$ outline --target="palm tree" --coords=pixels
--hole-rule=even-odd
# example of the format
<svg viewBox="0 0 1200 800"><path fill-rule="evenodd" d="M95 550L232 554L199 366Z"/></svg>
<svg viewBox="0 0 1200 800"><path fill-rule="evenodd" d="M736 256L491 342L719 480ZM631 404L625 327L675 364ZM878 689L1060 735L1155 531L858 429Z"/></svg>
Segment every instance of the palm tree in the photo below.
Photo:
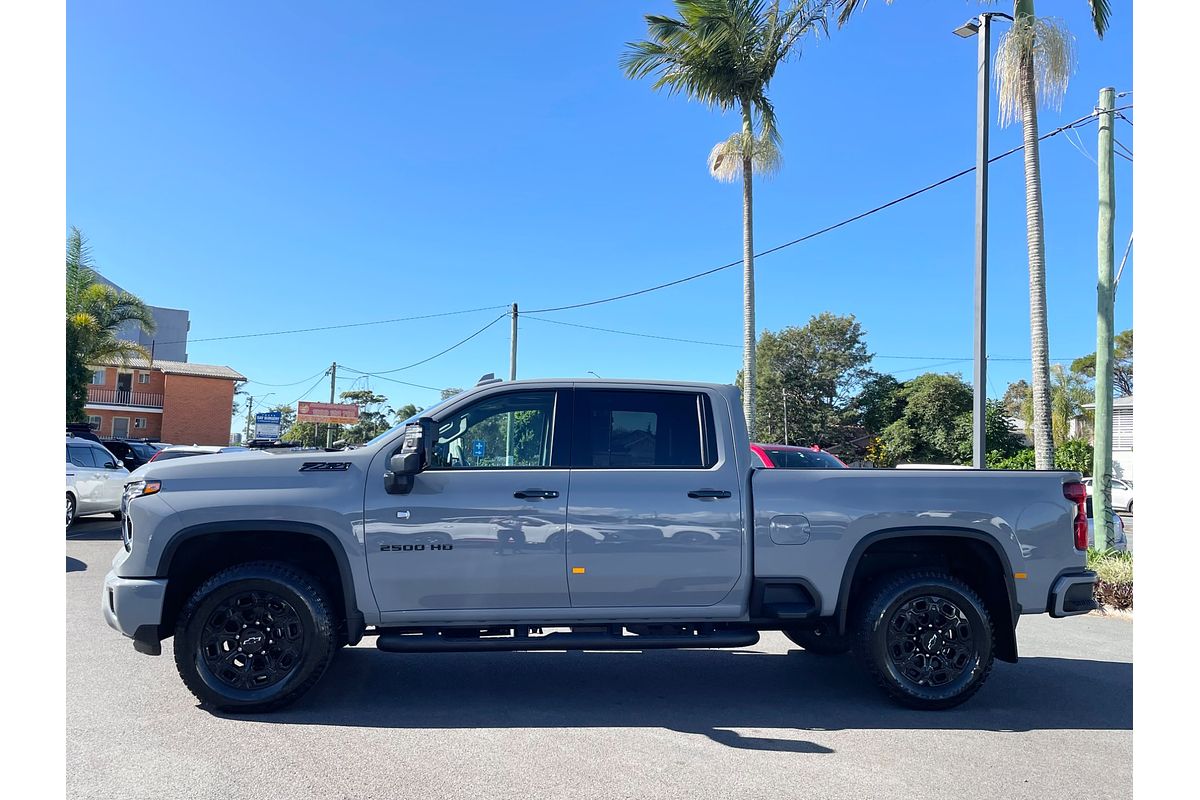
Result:
<svg viewBox="0 0 1200 800"><path fill-rule="evenodd" d="M135 296L98 282L94 269L90 248L79 230L73 226L67 242L66 264L67 388L67 412L69 421L81 420L86 394L86 366L105 363L127 364L132 358L150 359L151 355L141 344L116 338L119 328L128 321L136 321L147 333L155 330L154 318L145 303Z"/></svg>
<svg viewBox="0 0 1200 800"><path fill-rule="evenodd" d="M765 92L779 65L794 53L801 37L825 30L826 12L832 0L795 0L782 10L780 0L674 0L679 18L646 14L649 40L628 43L619 63L626 77L633 79L654 77L653 89L677 93L724 111L737 109L741 117L741 129L713 148L707 163L714 178L729 183L741 177L743 192L743 313L743 403L747 426L753 438L755 431L756 353L753 232L753 174L771 174L780 168L779 136L774 109Z"/></svg>
<svg viewBox="0 0 1200 800"><path fill-rule="evenodd" d="M1037 469L1054 469L1054 444L1045 287L1044 230L1038 138L1037 105L1039 93L1043 103L1058 109L1075 65L1073 37L1059 21L1035 17L1033 0L1014 0L1013 24L999 43L995 61L1000 125L1006 125L1020 117L1023 131L1026 190L1027 242L1030 279L1030 312L1032 363L1033 433ZM1110 16L1110 0L1088 0L1094 29L1099 38L1103 38ZM839 25L845 23L855 10L866 5L866 0L840 0Z"/></svg>

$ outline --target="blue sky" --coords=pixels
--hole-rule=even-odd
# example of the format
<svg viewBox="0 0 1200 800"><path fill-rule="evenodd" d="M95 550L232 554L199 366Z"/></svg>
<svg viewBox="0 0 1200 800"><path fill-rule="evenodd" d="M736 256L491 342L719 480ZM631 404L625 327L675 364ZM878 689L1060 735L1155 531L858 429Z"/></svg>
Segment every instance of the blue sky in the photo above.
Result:
<svg viewBox="0 0 1200 800"><path fill-rule="evenodd" d="M367 372L393 369L431 356L484 326L502 310L282 336L224 339L216 337L409 317L518 302L523 309L557 306L635 290L733 261L741 252L741 189L711 180L704 165L709 149L737 128L736 120L622 77L616 62L625 42L644 37L644 12L670 12L669 2L430 4L264 2L239 6L71 2L67 19L67 221L85 231L104 274L153 304L191 310L191 361L231 365L255 381L246 388L269 403L328 398L328 383L315 380L331 361ZM972 1L871 3L865 13L781 68L770 89L784 139L784 170L756 187L756 250L767 249L866 210L974 164L976 44L950 32L980 8ZM878 370L912 378L926 367L971 376L974 180L969 175L902 205L757 261L758 327L778 330L826 310L859 317ZM538 315L556 321L731 345L722 347L617 335L527 318L520 328L519 377L586 375L733 381L741 359L741 271L736 267L671 289L589 308ZM1061 135L1042 144L1051 357L1067 359L1095 350L1096 166ZM1028 359L1029 341L1022 157L1018 153L992 166L989 351L993 359ZM1078 67L1061 110L1040 113L1042 132L1091 112L1101 86L1132 89L1131 2L1115 2L1109 35L1097 42L1083 1L1041 0L1039 13L1061 16L1077 37ZM430 387L469 386L484 372L508 375L508 322L504 319L453 352L390 377ZM1119 259L1131 231L1131 164L1118 158L1116 245ZM399 403L433 404L437 392L372 378L369 385ZM989 394L1028 374L1029 361L992 361ZM1116 330L1132 326L1132 255L1116 295ZM993 154L1020 144L1020 128L992 128ZM1082 148L1095 157L1096 127L1079 130ZM364 378L343 370L338 390L364 386ZM1116 138L1133 148L1132 125L1118 120Z"/></svg>

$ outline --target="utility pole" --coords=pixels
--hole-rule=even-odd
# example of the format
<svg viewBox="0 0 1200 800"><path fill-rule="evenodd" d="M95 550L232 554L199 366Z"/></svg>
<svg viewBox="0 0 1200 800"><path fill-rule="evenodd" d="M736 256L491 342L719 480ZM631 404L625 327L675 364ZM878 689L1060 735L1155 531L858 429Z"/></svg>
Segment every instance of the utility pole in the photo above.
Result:
<svg viewBox="0 0 1200 800"><path fill-rule="evenodd" d="M979 16L978 48L977 134L975 257L974 314L975 321L974 342L973 432L973 465L977 470L986 468L986 408L987 368L986 327L987 307L988 175L990 86L989 82L990 52L990 13Z"/></svg>
<svg viewBox="0 0 1200 800"><path fill-rule="evenodd" d="M789 438L787 405L786 388L785 386L782 390L784 423L784 444L790 444Z"/></svg>
<svg viewBox="0 0 1200 800"><path fill-rule="evenodd" d="M1095 373L1095 405L1093 479L1093 512L1096 549L1103 550L1114 540L1111 496L1112 468L1113 336L1114 292L1114 225L1115 195L1113 175L1113 138L1115 90L1110 87L1101 90L1098 104L1099 125L1097 159L1099 200L1098 229L1097 341Z"/></svg>
<svg viewBox="0 0 1200 800"><path fill-rule="evenodd" d="M249 395L247 405L246 423L245 432L245 440L250 440L251 422L251 416L254 403L254 397Z"/></svg>
<svg viewBox="0 0 1200 800"><path fill-rule="evenodd" d="M333 361L330 372L331 377L330 392L330 402L332 405L335 401L336 376L337 366L336 362ZM327 436L326 449L332 448L332 423L327 423Z"/></svg>
<svg viewBox="0 0 1200 800"><path fill-rule="evenodd" d="M516 376L518 329L518 304L514 302L511 308L510 360L510 381L516 380Z"/></svg>
<svg viewBox="0 0 1200 800"><path fill-rule="evenodd" d="M518 304L514 302L511 308L510 357L510 366L509 381L516 381L516 375L518 328ZM513 450L512 446L513 434L513 415L510 411L506 416L506 445L505 466L513 466Z"/></svg>

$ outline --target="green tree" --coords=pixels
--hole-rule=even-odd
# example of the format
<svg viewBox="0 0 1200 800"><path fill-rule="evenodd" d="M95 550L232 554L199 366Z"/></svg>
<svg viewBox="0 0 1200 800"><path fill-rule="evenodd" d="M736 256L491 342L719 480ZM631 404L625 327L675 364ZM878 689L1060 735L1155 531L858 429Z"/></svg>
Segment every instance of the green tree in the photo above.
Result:
<svg viewBox="0 0 1200 800"><path fill-rule="evenodd" d="M392 410L392 415L396 425L403 421L415 416L420 413L423 409L411 403L409 403Z"/></svg>
<svg viewBox="0 0 1200 800"><path fill-rule="evenodd" d="M958 375L926 373L906 383L900 393L905 408L898 420L887 427L879 437L891 463L960 463L962 459L960 444L962 432L957 420L964 412L969 414L972 402L972 389Z"/></svg>
<svg viewBox="0 0 1200 800"><path fill-rule="evenodd" d="M1133 394L1133 336L1132 329L1128 329L1116 335L1114 343L1114 391L1117 396L1129 396ZM1071 371L1079 373L1095 380L1096 353L1094 352L1074 360L1070 366Z"/></svg>
<svg viewBox="0 0 1200 800"><path fill-rule="evenodd" d="M873 373L864 380L862 389L853 402L858 415L859 422L870 435L878 435L888 426L900 418L904 405L900 393L902 383L889 374Z"/></svg>
<svg viewBox="0 0 1200 800"><path fill-rule="evenodd" d="M776 333L764 329L757 345L759 440L786 443L815 444L827 447L843 444L858 431L847 428L857 421L858 413L854 403L859 390L872 373L869 369L871 355L867 350L861 325L853 315L840 316L825 312L814 316L802 327L788 327ZM787 402L787 436L784 430L784 392ZM739 373L737 383L745 389L744 373Z"/></svg>
<svg viewBox="0 0 1200 800"><path fill-rule="evenodd" d="M825 29L828 1L795 0L782 9L780 0L674 0L678 17L645 15L649 39L628 44L619 61L626 77L633 79L654 78L653 89L682 95L723 111L737 110L742 118L740 130L714 147L709 156L709 171L718 180L733 181L741 177L743 193L743 373L749 377L743 395L744 414L752 438L756 436L756 362L753 230L753 174L775 172L780 166L779 135L773 106L766 93L779 65L797 50L800 38Z"/></svg>
<svg viewBox="0 0 1200 800"><path fill-rule="evenodd" d="M1000 123L1004 125L1021 118L1025 163L1027 243L1030 283L1030 321L1031 325L1033 436L1038 469L1052 469L1054 464L1054 436L1045 287L1045 247L1037 111L1038 99L1054 108L1059 107L1076 64L1072 35L1058 23L1035 15L1034 0L1014 0L1013 23L1000 41L995 59ZM1095 32L1101 39L1107 29L1110 13L1109 0L1088 0ZM856 9L866 5L866 0L840 0L839 24L844 24Z"/></svg>
<svg viewBox="0 0 1200 800"><path fill-rule="evenodd" d="M1000 458L1007 458L1015 455L1023 449L1021 436L1013 431L1009 424L1010 418L1002 401L989 399L986 402L985 427L985 439L988 450L988 459L994 453ZM958 452L957 462L961 464L971 464L973 459L973 409L966 409L956 417L955 423Z"/></svg>
<svg viewBox="0 0 1200 800"><path fill-rule="evenodd" d="M87 382L85 376L90 375L89 365L113 363L126 364L133 358L150 359L150 353L139 344L117 338L117 331L126 322L135 321L149 334L156 328L153 317L147 306L138 297L97 282L90 246L78 228L72 227L67 241L65 281L67 341L67 422L83 421Z"/></svg>
<svg viewBox="0 0 1200 800"><path fill-rule="evenodd" d="M1051 382L1052 435L1056 447L1066 441L1071 433L1071 420L1076 417L1082 417L1087 425L1091 423L1093 412L1082 407L1092 402L1094 396L1087 376L1072 369L1065 369L1060 365L1054 365L1050 370ZM1034 415L1033 394L1027 383L1019 381L1008 387L1004 401L1006 413L1023 422L1027 433L1032 429Z"/></svg>
<svg viewBox="0 0 1200 800"><path fill-rule="evenodd" d="M368 441L391 427L386 409L387 397L375 393L369 389L343 391L339 398L345 403L354 403L360 407L359 423L345 428L340 438L351 444L359 444Z"/></svg>

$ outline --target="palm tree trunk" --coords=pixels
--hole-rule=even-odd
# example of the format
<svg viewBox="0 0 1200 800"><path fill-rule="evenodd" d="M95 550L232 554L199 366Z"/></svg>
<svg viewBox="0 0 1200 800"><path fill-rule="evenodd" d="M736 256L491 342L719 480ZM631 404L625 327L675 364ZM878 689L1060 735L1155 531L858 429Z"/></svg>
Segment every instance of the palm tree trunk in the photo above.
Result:
<svg viewBox="0 0 1200 800"><path fill-rule="evenodd" d="M1033 55L1029 53L1021 62L1021 97L1026 189L1027 243L1029 267L1033 413L1033 439L1036 469L1054 469L1054 450L1048 348L1048 333L1045 282L1044 232L1036 103L1036 90ZM1033 0L1018 0L1015 9L1017 19L1033 15Z"/></svg>
<svg viewBox="0 0 1200 800"><path fill-rule="evenodd" d="M750 439L754 441L756 433L756 354L755 309L753 231L753 160L752 155L753 129L749 102L742 102L743 127L743 251L744 279L743 298L744 324L743 337L744 352L743 359L743 410Z"/></svg>

